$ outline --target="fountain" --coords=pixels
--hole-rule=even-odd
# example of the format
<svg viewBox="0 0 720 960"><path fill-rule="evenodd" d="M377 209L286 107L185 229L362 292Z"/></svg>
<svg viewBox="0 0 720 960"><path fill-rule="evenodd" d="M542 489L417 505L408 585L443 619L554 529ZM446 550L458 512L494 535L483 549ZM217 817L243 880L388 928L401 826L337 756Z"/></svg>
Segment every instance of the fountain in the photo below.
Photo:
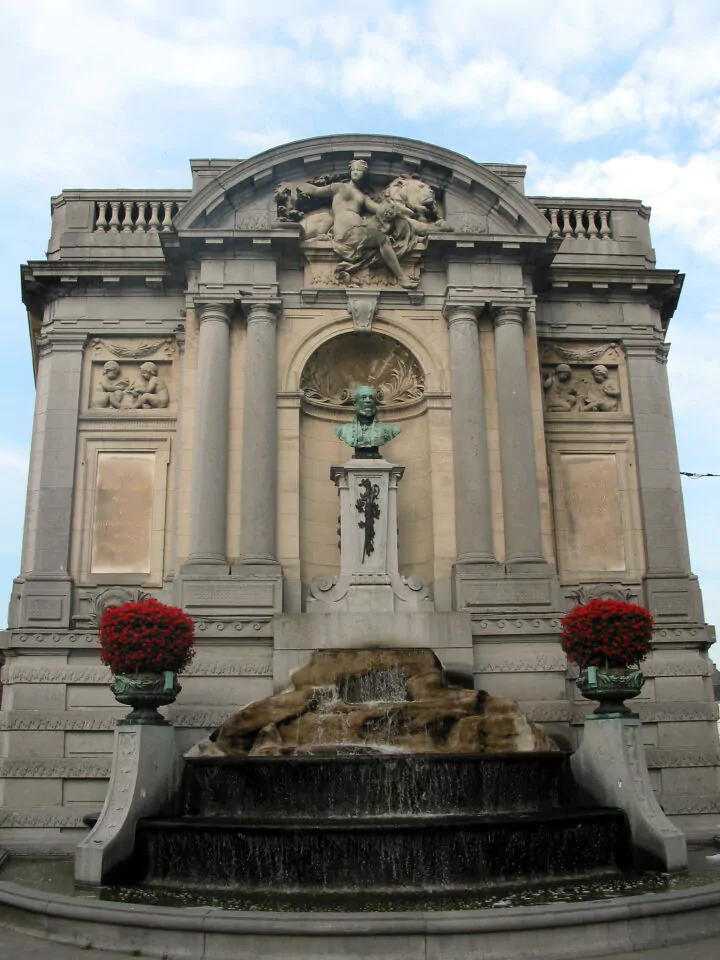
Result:
<svg viewBox="0 0 720 960"><path fill-rule="evenodd" d="M293 689L246 707L227 721L187 760L175 808L169 815L139 821L134 854L121 875L143 884L188 888L348 892L469 890L487 885L614 873L627 861L625 819L619 810L578 807L573 801L567 756L510 701L447 683L437 657L431 650L320 651L293 675Z"/></svg>
<svg viewBox="0 0 720 960"><path fill-rule="evenodd" d="M446 618L462 615L437 613L423 582L402 577L398 571L396 493L404 469L380 458L378 449L398 428L376 422L372 391L361 387L356 395L356 420L337 434L355 447L353 459L331 471L340 494L341 560L338 578L318 578L311 584L303 624L286 644L281 621L275 625L275 679L290 675L288 688L243 707L181 759L173 727L125 724L116 728L113 775L100 819L77 849L75 878L82 883L120 885L155 897L154 906L99 903L93 909L56 898L39 906L0 889L22 913L40 909L57 928L87 929L89 942L138 950L156 956L219 957L236 950L259 957L425 956L476 957L476 937L493 956L586 956L626 948L640 935L651 945L661 936L647 918L668 912L676 937L683 938L706 906L700 922L709 930L720 889L689 905L679 895L619 908L573 904L502 911L465 910L431 915L448 898L471 898L563 881L617 880L626 868L648 864L676 871L687 863L684 838L665 818L652 794L637 719L600 719L588 724L582 750L571 758L511 701L454 681L437 652L473 658L470 638L464 648ZM162 910L156 904L174 896L207 902L207 896L240 895L256 913L216 909ZM349 913L381 899L389 915ZM554 928L581 928L557 946ZM347 911L318 915L317 907ZM289 912L264 912L270 903ZM363 939L349 949L347 937Z"/></svg>

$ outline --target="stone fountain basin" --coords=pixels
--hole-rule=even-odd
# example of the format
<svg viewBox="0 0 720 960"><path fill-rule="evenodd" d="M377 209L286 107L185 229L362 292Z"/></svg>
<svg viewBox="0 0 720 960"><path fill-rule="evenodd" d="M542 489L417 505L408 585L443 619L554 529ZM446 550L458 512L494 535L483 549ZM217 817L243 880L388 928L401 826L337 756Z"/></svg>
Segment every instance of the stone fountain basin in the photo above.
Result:
<svg viewBox="0 0 720 960"><path fill-rule="evenodd" d="M281 757L199 757L185 760L180 807L175 811L184 817L236 817L241 819L352 817L456 815L475 816L506 813L528 813L553 810L572 802L568 754L559 752L537 752L485 755L357 753L350 750L325 756Z"/></svg>
<svg viewBox="0 0 720 960"><path fill-rule="evenodd" d="M624 814L614 809L573 807L566 754L553 752L499 755L358 755L226 758L192 758L186 764L178 808L168 816L145 819L138 824L134 855L122 874L123 881L170 888L208 888L253 891L423 891L472 890L490 884L528 882L557 877L585 877L616 874L624 864L627 844Z"/></svg>

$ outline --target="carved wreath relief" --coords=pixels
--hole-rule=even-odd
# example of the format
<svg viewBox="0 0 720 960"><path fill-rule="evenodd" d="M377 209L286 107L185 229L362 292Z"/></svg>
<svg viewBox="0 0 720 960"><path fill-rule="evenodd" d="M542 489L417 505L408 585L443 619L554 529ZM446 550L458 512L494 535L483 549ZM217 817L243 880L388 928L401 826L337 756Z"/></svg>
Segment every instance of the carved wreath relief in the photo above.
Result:
<svg viewBox="0 0 720 960"><path fill-rule="evenodd" d="M278 221L300 225L304 239L303 250L311 267L310 282L315 284L393 286L414 290L418 284L418 275L410 272L420 262L416 251L424 250L426 238L430 233L450 229L440 215L438 200L433 189L416 175L398 177L378 191L369 183L367 163L359 158L350 163L349 176L335 175L323 176L298 184L281 184L275 193Z"/></svg>
<svg viewBox="0 0 720 960"><path fill-rule="evenodd" d="M615 344L586 347L565 347L554 344L546 346L543 355L544 364L542 370L545 410L549 413L615 413L621 409L622 396L617 373L619 358ZM548 360L560 361L549 365ZM605 362L595 362L601 359Z"/></svg>
<svg viewBox="0 0 720 960"><path fill-rule="evenodd" d="M425 389L424 373L414 355L398 342L381 334L349 333L330 340L315 351L304 368L300 385L306 399L314 404L329 406L352 406L354 390L364 384L374 387L379 406L389 406L410 403L421 399Z"/></svg>

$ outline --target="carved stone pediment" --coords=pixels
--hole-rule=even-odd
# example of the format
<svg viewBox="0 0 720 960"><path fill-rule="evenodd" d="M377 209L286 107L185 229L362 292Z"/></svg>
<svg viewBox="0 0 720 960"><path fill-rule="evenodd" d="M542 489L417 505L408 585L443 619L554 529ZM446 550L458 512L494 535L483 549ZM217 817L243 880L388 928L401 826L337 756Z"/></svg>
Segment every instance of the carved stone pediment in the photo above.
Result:
<svg viewBox="0 0 720 960"><path fill-rule="evenodd" d="M192 196L174 220L179 242L186 242L195 235L204 244L209 231L239 239L244 232L282 237L286 245L296 244L306 266L306 286L361 286L415 288L430 239L445 232L461 236L490 234L505 237L547 238L550 226L543 215L512 183L489 168L452 152L422 142L377 136L357 135L324 137L288 144L221 170Z"/></svg>
<svg viewBox="0 0 720 960"><path fill-rule="evenodd" d="M377 333L356 332L341 335L325 343L312 354L306 365L301 378L300 387L307 402L319 406L340 408L352 405L354 390L361 385L370 385L375 389L380 407L394 407L422 400L425 388L425 378L418 361L409 350L393 339Z"/></svg>

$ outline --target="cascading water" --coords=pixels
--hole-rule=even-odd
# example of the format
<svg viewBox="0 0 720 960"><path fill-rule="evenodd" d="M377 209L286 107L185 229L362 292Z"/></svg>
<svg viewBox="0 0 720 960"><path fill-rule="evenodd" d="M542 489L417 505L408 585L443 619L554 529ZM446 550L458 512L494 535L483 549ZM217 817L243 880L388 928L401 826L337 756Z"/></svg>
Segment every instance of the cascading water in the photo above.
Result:
<svg viewBox="0 0 720 960"><path fill-rule="evenodd" d="M441 891L617 871L625 845L624 817L615 810L577 809L570 804L568 760L508 702L446 685L438 659L429 651L372 651L320 653L294 676L295 690L250 706L227 721L215 737L216 753L224 746L228 755L188 757L175 815L140 822L130 874L134 879L153 885L245 890L328 891ZM529 738L534 750L521 749Z"/></svg>

